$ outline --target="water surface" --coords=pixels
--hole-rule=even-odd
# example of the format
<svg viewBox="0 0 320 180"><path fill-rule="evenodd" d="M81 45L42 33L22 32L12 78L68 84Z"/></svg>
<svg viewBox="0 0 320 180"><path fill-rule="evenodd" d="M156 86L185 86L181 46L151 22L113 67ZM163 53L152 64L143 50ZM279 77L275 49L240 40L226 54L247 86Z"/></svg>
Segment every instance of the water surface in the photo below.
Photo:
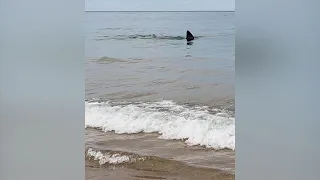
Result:
<svg viewBox="0 0 320 180"><path fill-rule="evenodd" d="M164 99L182 102L189 101L201 103L207 103L214 99L232 99L234 95L234 40L235 36L234 19L234 14L229 12L113 12L86 12L86 31L86 98L103 98L121 100L147 100ZM190 30L197 38L192 45L187 45L185 38L186 30Z"/></svg>

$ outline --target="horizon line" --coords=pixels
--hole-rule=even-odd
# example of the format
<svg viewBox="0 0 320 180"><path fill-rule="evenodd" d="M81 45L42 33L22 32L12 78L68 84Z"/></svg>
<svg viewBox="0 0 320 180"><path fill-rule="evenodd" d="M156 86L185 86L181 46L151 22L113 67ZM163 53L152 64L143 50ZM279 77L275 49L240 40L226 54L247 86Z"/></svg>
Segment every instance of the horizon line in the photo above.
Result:
<svg viewBox="0 0 320 180"><path fill-rule="evenodd" d="M85 10L85 12L230 12L235 12L235 10L220 10L204 11L197 10L191 11L164 11L160 10L160 11L159 10L155 11L151 11L139 10L135 11L131 10L117 10L113 11L107 10Z"/></svg>

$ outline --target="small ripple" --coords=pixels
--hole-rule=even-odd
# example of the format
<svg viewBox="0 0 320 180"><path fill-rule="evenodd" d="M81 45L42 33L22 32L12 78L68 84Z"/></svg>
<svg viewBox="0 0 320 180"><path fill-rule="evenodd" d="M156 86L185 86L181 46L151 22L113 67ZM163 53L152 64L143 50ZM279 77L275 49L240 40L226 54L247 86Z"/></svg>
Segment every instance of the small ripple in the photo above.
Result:
<svg viewBox="0 0 320 180"><path fill-rule="evenodd" d="M128 62L125 60L117 58L113 58L104 56L105 57L101 57L97 59L94 59L92 60L98 63L108 64L112 63L123 62Z"/></svg>

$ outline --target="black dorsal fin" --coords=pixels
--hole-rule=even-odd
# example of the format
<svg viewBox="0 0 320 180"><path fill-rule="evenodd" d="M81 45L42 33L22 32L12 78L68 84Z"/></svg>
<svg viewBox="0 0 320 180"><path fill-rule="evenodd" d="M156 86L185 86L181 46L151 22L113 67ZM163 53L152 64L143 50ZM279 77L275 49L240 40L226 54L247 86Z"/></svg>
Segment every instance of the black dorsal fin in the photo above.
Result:
<svg viewBox="0 0 320 180"><path fill-rule="evenodd" d="M191 41L194 40L194 36L192 34L189 30L187 30L186 37L187 41Z"/></svg>

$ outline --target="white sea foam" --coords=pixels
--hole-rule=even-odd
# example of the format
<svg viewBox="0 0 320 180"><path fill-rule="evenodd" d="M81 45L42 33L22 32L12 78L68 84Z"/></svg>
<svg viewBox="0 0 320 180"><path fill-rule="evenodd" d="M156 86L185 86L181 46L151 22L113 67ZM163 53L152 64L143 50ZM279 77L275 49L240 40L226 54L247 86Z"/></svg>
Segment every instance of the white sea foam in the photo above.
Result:
<svg viewBox="0 0 320 180"><path fill-rule="evenodd" d="M201 145L210 148L221 149L226 148L234 150L235 148L235 119L224 114L219 113L215 114L210 113L208 107L195 107L191 108L177 104L171 101L158 101L160 102L133 104L119 104L117 105L106 102L86 102L85 107L85 127L101 128L104 132L111 131L115 131L115 133L130 133L147 132L145 133L157 132L160 134L159 138L166 139L187 139L185 142L189 145Z"/></svg>
<svg viewBox="0 0 320 180"><path fill-rule="evenodd" d="M95 161L96 160L99 160L99 164L102 165L107 163L110 164L118 164L128 162L130 161L130 158L127 156L126 155L114 154L107 153L103 154L102 152L98 151L94 151L93 149L89 148L87 152L87 156L93 157Z"/></svg>

